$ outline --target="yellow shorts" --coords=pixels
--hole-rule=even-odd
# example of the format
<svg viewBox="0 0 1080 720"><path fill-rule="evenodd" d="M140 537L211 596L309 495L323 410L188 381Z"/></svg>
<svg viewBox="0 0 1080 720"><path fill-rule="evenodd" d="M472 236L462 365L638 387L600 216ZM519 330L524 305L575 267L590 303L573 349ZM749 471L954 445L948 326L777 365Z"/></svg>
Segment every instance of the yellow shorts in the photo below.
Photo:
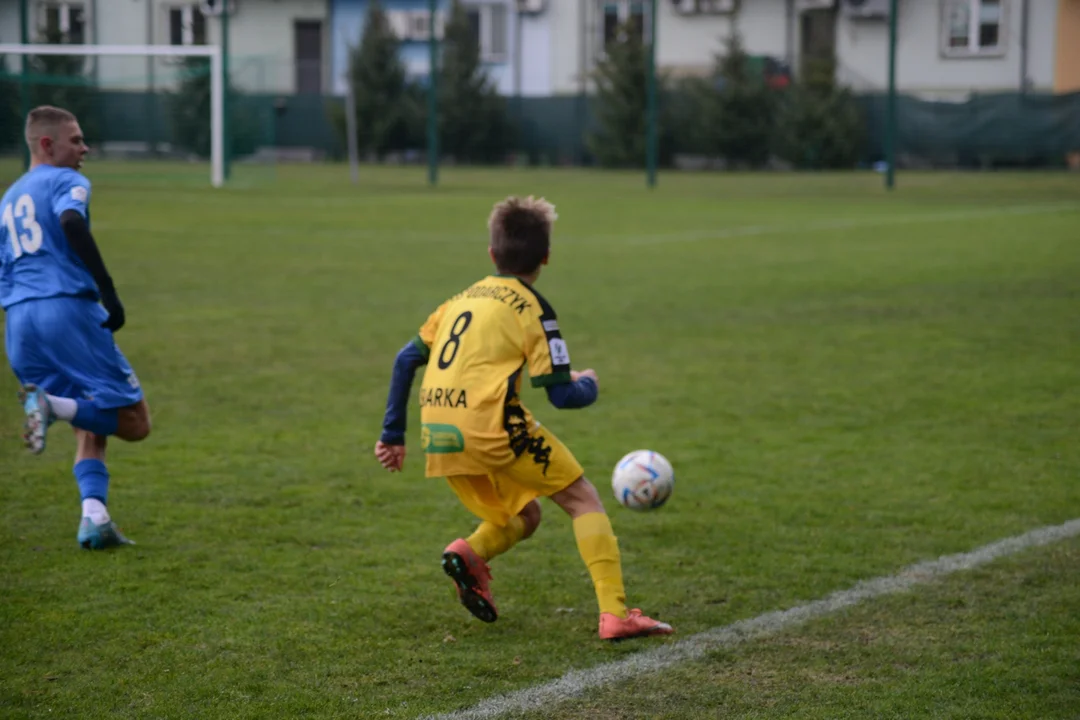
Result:
<svg viewBox="0 0 1080 720"><path fill-rule="evenodd" d="M530 433L531 441L527 449L510 464L484 474L455 475L447 477L448 482L461 501L473 514L502 528L530 502L539 497L548 497L564 489L583 476L583 469L571 452L555 435L539 425Z"/></svg>

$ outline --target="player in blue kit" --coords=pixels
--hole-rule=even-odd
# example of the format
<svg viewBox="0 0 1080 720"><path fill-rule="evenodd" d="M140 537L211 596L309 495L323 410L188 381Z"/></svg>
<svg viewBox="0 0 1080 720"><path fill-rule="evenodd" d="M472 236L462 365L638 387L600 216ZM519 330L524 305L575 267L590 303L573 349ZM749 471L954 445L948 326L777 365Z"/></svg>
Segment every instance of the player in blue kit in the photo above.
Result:
<svg viewBox="0 0 1080 720"><path fill-rule="evenodd" d="M90 183L79 171L88 149L76 117L65 109L43 106L30 111L26 121L26 139L31 151L31 168L0 198L0 303L6 314L5 349L11 368L21 384L20 398L26 415L24 437L28 449L37 455L45 450L47 430L58 419L72 424L77 441L74 471L82 499L82 517L77 535L81 548L100 549L133 543L120 533L107 511L109 476L105 461L107 440L111 435L126 441L142 441L150 432L149 411L136 375L114 341L113 333L125 325L125 312L90 230Z"/></svg>

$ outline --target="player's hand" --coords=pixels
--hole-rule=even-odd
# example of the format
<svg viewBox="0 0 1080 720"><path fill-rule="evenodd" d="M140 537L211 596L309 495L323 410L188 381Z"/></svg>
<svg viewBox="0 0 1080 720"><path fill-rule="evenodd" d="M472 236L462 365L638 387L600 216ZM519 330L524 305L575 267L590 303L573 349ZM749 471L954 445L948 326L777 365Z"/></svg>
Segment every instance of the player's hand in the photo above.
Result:
<svg viewBox="0 0 1080 720"><path fill-rule="evenodd" d="M104 307L109 314L108 318L100 326L106 328L115 333L124 326L126 318L124 308L118 297L115 293L105 293L102 298L102 303Z"/></svg>
<svg viewBox="0 0 1080 720"><path fill-rule="evenodd" d="M571 380L576 382L579 378L586 377L591 378L598 388L599 386L598 378L596 372L592 369L588 369L581 371L571 371Z"/></svg>
<svg viewBox="0 0 1080 720"><path fill-rule="evenodd" d="M384 468L391 472L397 472L402 470L406 452L406 445L389 445L381 441L377 441L375 448L375 455Z"/></svg>

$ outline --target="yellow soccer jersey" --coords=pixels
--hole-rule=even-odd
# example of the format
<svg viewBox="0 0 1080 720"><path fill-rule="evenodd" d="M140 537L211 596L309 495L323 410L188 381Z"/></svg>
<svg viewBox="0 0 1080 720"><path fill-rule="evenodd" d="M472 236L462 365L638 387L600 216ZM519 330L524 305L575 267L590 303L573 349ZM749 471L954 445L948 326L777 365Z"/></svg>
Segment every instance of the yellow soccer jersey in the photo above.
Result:
<svg viewBox="0 0 1080 720"><path fill-rule="evenodd" d="M427 320L414 341L428 360L419 391L422 429L422 446L426 456L426 472L429 477L486 473L507 465L525 452L546 452L529 434L536 423L520 401L522 373L527 364L532 386L537 387L570 381L570 360L567 347L561 336L553 308L529 285L515 276L492 275L480 281L442 304Z"/></svg>

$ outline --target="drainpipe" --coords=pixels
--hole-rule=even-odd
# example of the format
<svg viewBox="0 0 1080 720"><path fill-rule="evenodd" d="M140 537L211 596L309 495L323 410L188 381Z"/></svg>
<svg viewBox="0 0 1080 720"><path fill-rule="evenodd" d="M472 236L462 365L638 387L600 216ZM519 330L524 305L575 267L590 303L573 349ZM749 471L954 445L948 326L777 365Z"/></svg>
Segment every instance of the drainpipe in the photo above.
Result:
<svg viewBox="0 0 1080 720"><path fill-rule="evenodd" d="M149 132L148 144L151 155L158 155L158 147L157 128L158 124L155 69L155 58L151 54L146 60L148 89L146 101L147 105ZM154 45L154 39L153 10L154 2L146 2L146 45Z"/></svg>
<svg viewBox="0 0 1080 720"><path fill-rule="evenodd" d="M587 35L588 31L587 22L587 0L578 0L579 16L579 30L580 34L579 39L579 92L583 97L587 91L586 71L587 73Z"/></svg>
<svg viewBox="0 0 1080 720"><path fill-rule="evenodd" d="M578 0L579 17L578 21L579 35L579 93L576 111L576 123L578 130L582 135L575 144L574 152L575 158L575 164L579 166L584 164L584 139L583 134L585 129L587 94L587 68L588 36L591 29L588 24L587 12L588 0Z"/></svg>
<svg viewBox="0 0 1080 720"><path fill-rule="evenodd" d="M523 23L522 4L519 0L516 5L515 20L515 32L514 45L515 49L514 72L514 94L517 99L520 107L520 99L522 92L522 73L523 49L522 45L523 27Z"/></svg>
<svg viewBox="0 0 1080 720"><path fill-rule="evenodd" d="M1028 71L1029 24L1029 17L1030 13L1029 0L1021 0L1021 15L1020 46L1020 91L1023 95L1027 92L1029 84Z"/></svg>
<svg viewBox="0 0 1080 720"><path fill-rule="evenodd" d="M786 0L785 15L786 19L785 28L785 61L791 73L795 74L794 63L794 27L796 20L796 14L794 4L794 0Z"/></svg>
<svg viewBox="0 0 1080 720"><path fill-rule="evenodd" d="M98 4L97 0L90 0L90 41L94 44L101 44L98 33ZM92 60L93 64L92 76L95 87L99 86L100 80L100 56L93 56Z"/></svg>

